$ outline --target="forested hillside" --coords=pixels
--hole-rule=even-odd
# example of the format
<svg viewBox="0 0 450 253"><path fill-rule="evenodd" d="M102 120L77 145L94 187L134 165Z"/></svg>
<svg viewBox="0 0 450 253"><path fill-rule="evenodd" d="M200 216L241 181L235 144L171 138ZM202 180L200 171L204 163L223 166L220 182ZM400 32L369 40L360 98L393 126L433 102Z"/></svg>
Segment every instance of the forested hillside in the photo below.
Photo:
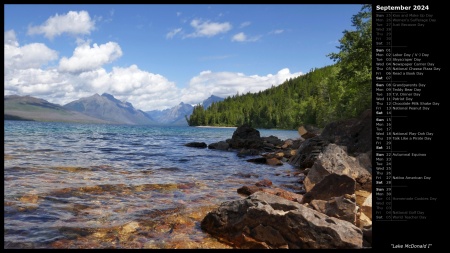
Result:
<svg viewBox="0 0 450 253"><path fill-rule="evenodd" d="M352 25L356 30L343 31L343 37L339 40L338 53L331 53L327 56L336 62L332 65L312 70L306 74L286 81L280 85L254 94L249 93L230 97L221 102L215 103L205 110L201 105L195 106L192 114L188 120L190 126L206 125L213 126L238 126L246 123L254 127L263 128L295 129L300 125L309 124L321 127L330 122L356 116L366 109L371 108L372 58L372 30L371 5L364 5L359 13L355 14L352 18Z"/></svg>

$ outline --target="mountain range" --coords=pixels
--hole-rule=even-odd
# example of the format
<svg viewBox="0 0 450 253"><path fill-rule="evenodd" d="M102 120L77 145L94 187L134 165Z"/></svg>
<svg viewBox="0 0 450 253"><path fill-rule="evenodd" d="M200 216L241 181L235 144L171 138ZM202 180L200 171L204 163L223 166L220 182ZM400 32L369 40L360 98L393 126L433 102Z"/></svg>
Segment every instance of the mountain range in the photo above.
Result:
<svg viewBox="0 0 450 253"><path fill-rule="evenodd" d="M76 111L89 116L119 124L155 124L156 122L144 112L136 109L128 102L123 102L114 98L111 94L103 93L102 95L94 94L93 96L82 98L64 105L63 107L69 110Z"/></svg>
<svg viewBox="0 0 450 253"><path fill-rule="evenodd" d="M4 97L4 119L21 120L63 122L99 123L110 123L107 121L89 116L78 112L67 109L59 105L50 103L45 100L28 96L9 95Z"/></svg>
<svg viewBox="0 0 450 253"><path fill-rule="evenodd" d="M147 111L146 113L152 118L156 121L162 124L175 125L188 125L185 117L187 117L191 115L193 111L193 107L192 105L181 102L180 104L176 106L169 109L161 110L157 110Z"/></svg>
<svg viewBox="0 0 450 253"><path fill-rule="evenodd" d="M162 124L176 125L180 125L187 126L188 124L185 117L189 117L192 113L194 108L192 105L181 102L180 104L176 106L169 109L162 110L158 110L146 111L147 114L158 122ZM212 95L201 103L205 109L209 107L213 102L219 102L224 100L223 98L216 96Z"/></svg>
<svg viewBox="0 0 450 253"><path fill-rule="evenodd" d="M212 103L219 102L224 100L224 98L219 97L212 95L211 96L202 102L202 105L204 109L206 109L210 106L211 106Z"/></svg>
<svg viewBox="0 0 450 253"><path fill-rule="evenodd" d="M40 121L63 122L95 123L114 124L149 125L169 125L188 126L186 119L193 113L193 106L182 102L178 106L163 110L154 110L145 112L141 110L134 108L131 103L118 100L113 95L106 93L101 94L103 95L95 94L89 97L85 97L61 106L61 105L51 103L43 99L27 96L10 95L4 97L4 120L25 120ZM202 102L202 105L209 107L212 102L222 101L224 99L216 96L212 96Z"/></svg>

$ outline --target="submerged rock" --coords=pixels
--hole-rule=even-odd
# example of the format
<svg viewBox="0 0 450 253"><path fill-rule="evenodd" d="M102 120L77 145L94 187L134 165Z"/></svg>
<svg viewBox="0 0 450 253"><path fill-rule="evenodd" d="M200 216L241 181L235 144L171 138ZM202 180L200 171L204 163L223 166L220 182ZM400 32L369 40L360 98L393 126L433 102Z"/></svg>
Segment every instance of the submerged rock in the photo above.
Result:
<svg viewBox="0 0 450 253"><path fill-rule="evenodd" d="M207 146L207 144L203 142L191 142L184 145L188 147L202 148L206 148Z"/></svg>
<svg viewBox="0 0 450 253"><path fill-rule="evenodd" d="M212 143L208 145L208 148L211 149L224 150L228 150L229 148L229 144L227 142L223 141L220 141L216 143Z"/></svg>

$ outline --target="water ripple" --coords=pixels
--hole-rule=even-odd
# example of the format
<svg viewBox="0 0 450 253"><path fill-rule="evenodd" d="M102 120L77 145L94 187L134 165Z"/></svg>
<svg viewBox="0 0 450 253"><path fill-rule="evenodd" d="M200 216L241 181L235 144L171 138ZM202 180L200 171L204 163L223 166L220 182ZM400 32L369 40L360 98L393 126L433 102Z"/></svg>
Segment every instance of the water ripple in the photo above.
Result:
<svg viewBox="0 0 450 253"><path fill-rule="evenodd" d="M287 165L273 167L249 163L230 152L184 147L185 143L195 141L209 143L216 142L230 138L235 129L223 129L176 127L163 127L103 125L5 121L4 154L4 248L174 248L178 247L201 248L228 248L199 229L199 223L206 213L222 202L242 198L235 191L244 184L253 184L258 180L266 178L287 188L296 189L296 178L283 176L294 169ZM281 131L270 131L265 136L289 133ZM296 131L291 131L292 136L298 135Z"/></svg>

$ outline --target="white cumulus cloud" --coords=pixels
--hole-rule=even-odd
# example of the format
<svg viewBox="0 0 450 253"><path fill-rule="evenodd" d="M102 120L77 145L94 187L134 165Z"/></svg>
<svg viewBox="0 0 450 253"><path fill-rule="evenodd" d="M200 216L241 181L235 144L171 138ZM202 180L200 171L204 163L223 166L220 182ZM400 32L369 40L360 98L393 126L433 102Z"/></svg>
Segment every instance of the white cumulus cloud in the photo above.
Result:
<svg viewBox="0 0 450 253"><path fill-rule="evenodd" d="M239 32L241 33L236 34L232 37L232 41L236 41L241 42L246 40L246 36L243 32Z"/></svg>
<svg viewBox="0 0 450 253"><path fill-rule="evenodd" d="M82 11L78 12L74 11L70 11L66 14L60 15L56 14L56 15L49 18L41 25L37 26L30 26L28 29L28 34L43 34L47 38L52 39L56 36L66 33L73 35L86 34L90 34L91 31L95 29L95 22L90 17L88 11Z"/></svg>
<svg viewBox="0 0 450 253"><path fill-rule="evenodd" d="M186 35L186 37L211 37L221 33L225 33L231 30L232 26L229 22L219 23L207 21L203 21L199 19L193 19L190 24L195 30L193 33Z"/></svg>
<svg viewBox="0 0 450 253"><path fill-rule="evenodd" d="M4 31L4 44L7 45L18 47L19 46L19 42L18 44L16 37L14 30Z"/></svg>
<svg viewBox="0 0 450 253"><path fill-rule="evenodd" d="M26 69L15 69L5 74L5 78L4 82L5 86L5 95L11 94L28 95L35 96L40 98L48 96L49 97L62 97L68 92L72 91L73 87L67 83L67 79L55 69L44 70L37 68L30 68Z"/></svg>
<svg viewBox="0 0 450 253"><path fill-rule="evenodd" d="M242 42L254 42L259 40L261 36L255 36L249 37L243 32L239 32L241 33L236 34L232 37L231 41Z"/></svg>
<svg viewBox="0 0 450 253"><path fill-rule="evenodd" d="M144 110L163 109L174 106L180 103L178 96L178 90L174 83L170 81L165 77L161 75L152 73L139 69L137 65L132 65L126 68L118 67L113 67L112 71L108 72L103 68L79 74L80 81L89 86L84 88L92 91L92 94L97 93L109 93L121 100L131 102L135 108Z"/></svg>
<svg viewBox="0 0 450 253"><path fill-rule="evenodd" d="M113 42L109 42L100 46L94 43L92 47L86 43L78 46L74 51L73 56L69 58L63 57L60 61L59 66L59 70L65 72L78 73L93 70L101 67L102 65L113 62L113 61L122 56L122 51L120 47L117 43Z"/></svg>
<svg viewBox="0 0 450 253"><path fill-rule="evenodd" d="M63 105L81 98L91 96L96 93L109 93L118 99L132 103L135 108L145 111L166 109L177 105L181 102L197 104L211 95L226 97L234 95L239 92L241 94L258 92L282 83L287 79L296 77L302 74L301 72L292 73L286 68L279 70L276 74L258 75L248 75L243 73L203 71L191 78L188 86L184 88L179 88L171 81L167 77L141 69L135 64L125 67L112 67L111 71L106 70L103 65L110 63L122 56L122 50L116 42L110 42L99 45L95 44L91 45L89 40L77 40L77 45L71 57L63 57L58 61L58 53L41 43L32 43L21 46L13 30L5 31L5 64L4 87L5 95L29 95L44 99L52 103ZM219 60L230 55L214 56ZM245 35L243 41L250 40Z"/></svg>
<svg viewBox="0 0 450 253"><path fill-rule="evenodd" d="M189 87L182 90L182 101L189 103L197 103L205 99L211 95L215 95L223 98L237 94L244 94L248 92L253 93L261 91L270 88L272 85L277 86L283 83L287 79L294 78L303 74L301 72L291 73L289 69L285 68L278 71L275 75L269 74L264 76L254 75L246 75L242 73L230 72L213 72L208 70L201 72L190 80Z"/></svg>
<svg viewBox="0 0 450 253"><path fill-rule="evenodd" d="M101 67L103 64L111 62L123 54L118 43L110 42L100 45L95 44L91 47L88 41L80 40L71 58L62 58L59 63L59 67L55 66L47 66L46 70L42 66L50 61L58 59L57 53L40 43L32 43L20 47L15 34L13 30L5 32L5 62L4 95L29 95L44 99L52 103L63 105L81 98L91 96L96 93L110 93L118 99L132 103L134 107L143 110L166 109L174 106L180 103L180 90L164 76L139 69L137 65L133 65L123 68L114 66L110 72Z"/></svg>
<svg viewBox="0 0 450 253"><path fill-rule="evenodd" d="M58 58L58 54L56 51L49 48L44 44L40 43L33 43L25 45L21 47L16 39L15 32L12 30L5 32L4 45L4 61L5 71L9 71L11 69L17 69L38 68L45 64Z"/></svg>

